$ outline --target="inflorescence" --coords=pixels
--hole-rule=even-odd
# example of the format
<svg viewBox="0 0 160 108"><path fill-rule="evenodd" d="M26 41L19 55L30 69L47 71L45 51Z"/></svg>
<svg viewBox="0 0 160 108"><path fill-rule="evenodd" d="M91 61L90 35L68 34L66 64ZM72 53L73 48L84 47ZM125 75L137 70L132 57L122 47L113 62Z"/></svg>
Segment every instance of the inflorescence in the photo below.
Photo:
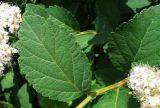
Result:
<svg viewBox="0 0 160 108"><path fill-rule="evenodd" d="M0 3L0 76L2 76L5 69L5 66L8 66L10 64L12 57L13 54L18 52L17 49L14 48L10 46L9 39L10 36L16 33L19 28L20 23L22 20L21 15L21 11L19 7L10 5L6 3Z"/></svg>
<svg viewBox="0 0 160 108"><path fill-rule="evenodd" d="M130 74L128 80L128 86L132 89L135 96L137 97L141 104L141 108L160 108L160 70L156 69L158 68L151 67L148 65L141 65L143 64L136 66L131 69Z"/></svg>

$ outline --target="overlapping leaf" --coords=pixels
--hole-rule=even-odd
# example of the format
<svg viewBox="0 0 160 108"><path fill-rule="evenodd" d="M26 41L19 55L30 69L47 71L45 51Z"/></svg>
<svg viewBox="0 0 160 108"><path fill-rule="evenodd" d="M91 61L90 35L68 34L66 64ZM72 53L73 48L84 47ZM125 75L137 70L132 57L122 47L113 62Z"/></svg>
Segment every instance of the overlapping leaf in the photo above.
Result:
<svg viewBox="0 0 160 108"><path fill-rule="evenodd" d="M24 15L26 16L29 15L37 15L35 14L42 16L40 17L49 18L47 17L51 16L55 18L68 26L76 30L79 30L79 25L77 21L73 15L68 11L64 8L62 7L55 6L51 6L48 8L43 7L45 6L39 5L27 4L26 7Z"/></svg>
<svg viewBox="0 0 160 108"><path fill-rule="evenodd" d="M131 63L141 61L139 62L147 63L151 65L159 65L160 63L160 17L160 13L159 15L160 9L160 5L157 6L153 7L152 7L147 10L142 11L141 13L136 15L133 19L128 22L121 25L115 32L110 35L109 40L110 54L110 58L112 62L118 69L122 70L126 70L130 69Z"/></svg>

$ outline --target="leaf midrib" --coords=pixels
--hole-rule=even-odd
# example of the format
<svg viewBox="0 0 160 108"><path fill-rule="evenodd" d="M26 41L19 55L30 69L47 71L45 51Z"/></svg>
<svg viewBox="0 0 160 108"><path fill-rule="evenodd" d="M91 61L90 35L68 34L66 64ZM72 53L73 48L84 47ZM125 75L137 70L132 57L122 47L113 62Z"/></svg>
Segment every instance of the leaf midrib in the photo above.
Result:
<svg viewBox="0 0 160 108"><path fill-rule="evenodd" d="M46 74L43 73L40 73L41 74L50 78L57 81L63 82L66 83L66 84L69 83L70 84L70 83L63 80L57 79L56 78L48 76ZM39 73L40 72L35 69L31 66L23 62L23 64L31 68L36 72L38 72ZM23 45L23 48L26 49L30 53L37 57L36 55L31 52L26 48ZM39 57L38 58L42 59L41 59L46 61L45 59ZM36 78L36 79L41 79L41 78ZM29 57L25 57L25 58L29 58ZM57 90L53 90L53 91L57 91ZM72 92L75 92L75 91L72 91ZM79 93L79 91L76 92ZM50 62L49 60L48 62ZM22 44L21 44L22 45ZM31 57L31 56L30 56ZM52 62L51 62L52 63ZM49 89L50 90L50 89ZM67 91L68 92L68 91Z"/></svg>
<svg viewBox="0 0 160 108"><path fill-rule="evenodd" d="M116 93L115 104L114 108L117 108L118 99L119 95L119 88L117 88Z"/></svg>
<svg viewBox="0 0 160 108"><path fill-rule="evenodd" d="M138 49L133 59L133 63L135 61L138 55L137 55L139 52L141 48L143 42L146 36L146 35L148 32L153 22L153 19L155 18L153 18L150 23L147 29L146 30L146 31L140 42Z"/></svg>

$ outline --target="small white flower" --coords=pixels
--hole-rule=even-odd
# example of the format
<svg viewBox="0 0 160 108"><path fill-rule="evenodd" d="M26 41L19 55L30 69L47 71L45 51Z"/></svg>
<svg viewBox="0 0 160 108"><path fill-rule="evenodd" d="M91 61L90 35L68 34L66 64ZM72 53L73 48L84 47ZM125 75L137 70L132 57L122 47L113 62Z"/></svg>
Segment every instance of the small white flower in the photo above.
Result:
<svg viewBox="0 0 160 108"><path fill-rule="evenodd" d="M1 62L0 65L0 76L4 75L3 74L4 68L4 66Z"/></svg>
<svg viewBox="0 0 160 108"><path fill-rule="evenodd" d="M3 29L5 28L0 27L0 43L5 43L3 44L8 43L9 38L8 33Z"/></svg>
<svg viewBox="0 0 160 108"><path fill-rule="evenodd" d="M148 97L149 103L152 107L156 106L160 104L160 96L156 96L154 97Z"/></svg>
<svg viewBox="0 0 160 108"><path fill-rule="evenodd" d="M15 51L15 49L11 47L7 44L0 44L0 59L1 63L4 63L2 64L7 65L10 61L12 56Z"/></svg>

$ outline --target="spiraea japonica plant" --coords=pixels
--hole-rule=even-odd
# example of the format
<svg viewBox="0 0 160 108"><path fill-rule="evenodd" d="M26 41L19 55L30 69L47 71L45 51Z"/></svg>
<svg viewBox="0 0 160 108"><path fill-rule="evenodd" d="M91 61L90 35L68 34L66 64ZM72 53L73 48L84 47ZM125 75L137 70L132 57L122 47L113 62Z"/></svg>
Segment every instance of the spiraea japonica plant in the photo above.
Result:
<svg viewBox="0 0 160 108"><path fill-rule="evenodd" d="M6 0L0 2L0 108L160 108L160 24L160 0L75 0Z"/></svg>

